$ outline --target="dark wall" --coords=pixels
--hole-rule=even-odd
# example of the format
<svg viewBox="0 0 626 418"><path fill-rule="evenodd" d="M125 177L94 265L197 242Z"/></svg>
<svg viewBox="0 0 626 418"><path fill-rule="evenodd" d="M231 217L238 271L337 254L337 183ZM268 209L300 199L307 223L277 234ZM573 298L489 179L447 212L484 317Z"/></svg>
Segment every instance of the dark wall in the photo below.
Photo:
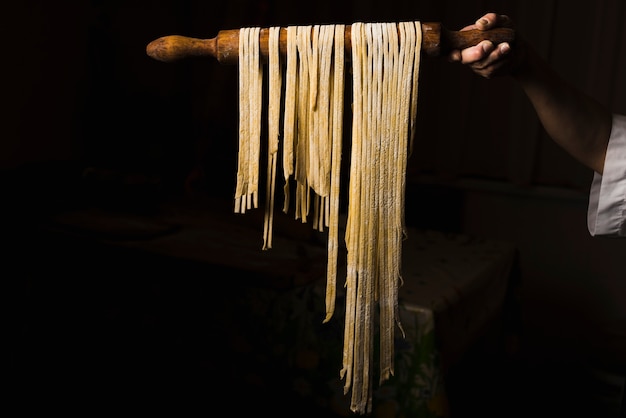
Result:
<svg viewBox="0 0 626 418"><path fill-rule="evenodd" d="M52 169L50 162L76 162L87 167L137 172L156 177L175 189L202 176L222 174L235 166L237 122L237 67L220 65L213 59L195 58L173 63L157 62L146 55L145 48L150 41L164 35L179 34L201 38L215 37L219 30L254 25L269 26L336 22L417 20L434 21L446 20L452 28L473 19L483 7L450 13L440 2L423 2L393 1L380 5L373 2L342 2L322 1L306 7L297 2L279 1L236 1L212 3L197 1L116 1L50 2L30 0L8 4L5 16L11 16L4 28L9 37L5 49L7 79L4 96L6 110L1 117L4 140L0 146L0 169L38 169L44 162L43 175ZM436 75L425 63L428 78ZM232 190L229 185L222 185L224 192Z"/></svg>
<svg viewBox="0 0 626 418"><path fill-rule="evenodd" d="M306 5L286 0L207 2L191 0L49 2L32 0L7 4L5 26L5 110L0 117L4 137L0 149L0 169L11 169L31 163L74 160L86 165L152 174L174 189L199 181L204 188L208 177L218 175L233 182L236 151L237 113L237 68L218 64L214 59L196 58L168 64L155 61L145 54L146 44L162 35L179 34L201 38L215 37L220 30L256 25L265 26L340 22L417 20L442 22L449 29L460 29L488 9L509 13L517 22L520 30L562 74L616 111L624 111L623 82L617 77L623 67L624 32L619 23L625 9L620 1L584 2L576 9L556 0L544 2L500 1L426 1L393 0L382 3L369 0L340 2L325 0ZM507 79L484 81L463 68L439 59L424 59L420 79L419 145L410 169L448 178L471 175L524 184L538 183L586 190L590 174L544 136L532 110L518 88ZM584 25L588 34L574 42L577 27ZM233 184L212 184L230 194Z"/></svg>

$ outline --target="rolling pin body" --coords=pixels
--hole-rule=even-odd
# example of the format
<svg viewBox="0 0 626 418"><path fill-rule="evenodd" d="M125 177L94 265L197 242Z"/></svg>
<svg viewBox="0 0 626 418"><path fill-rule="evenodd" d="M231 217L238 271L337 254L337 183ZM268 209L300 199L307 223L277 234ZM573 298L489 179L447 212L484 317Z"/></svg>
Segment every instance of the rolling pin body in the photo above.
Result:
<svg viewBox="0 0 626 418"><path fill-rule="evenodd" d="M234 64L238 63L239 29L221 30L215 38L201 39L177 35L164 36L149 43L146 49L147 54L154 59L165 62L173 62L187 57L198 56L210 56L216 58L221 64ZM514 41L515 35L514 30L507 28L498 28L486 31L475 30L457 31L446 30L440 23L429 23L421 23L422 29L422 52L429 56L438 56L444 54L453 49L461 49L475 45L484 40L490 40L495 43L508 42ZM260 32L260 52L263 57L268 57L268 50L269 28L262 28ZM287 48L287 28L280 28L279 49L284 55ZM350 56L351 34L351 25L345 25L345 40L346 56Z"/></svg>

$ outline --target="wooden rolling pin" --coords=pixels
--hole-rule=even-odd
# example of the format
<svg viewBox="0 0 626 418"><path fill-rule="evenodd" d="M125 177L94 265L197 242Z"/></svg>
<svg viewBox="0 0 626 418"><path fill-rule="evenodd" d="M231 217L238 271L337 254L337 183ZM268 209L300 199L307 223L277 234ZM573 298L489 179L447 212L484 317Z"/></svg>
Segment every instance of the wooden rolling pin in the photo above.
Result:
<svg viewBox="0 0 626 418"><path fill-rule="evenodd" d="M171 62L191 56L210 56L216 58L221 64L236 64L238 60L239 29L219 31L216 37L208 39L200 39L177 35L164 36L149 43L146 48L147 54L154 59L165 62ZM514 41L515 35L514 30L507 28L498 28L486 31L475 30L455 31L448 30L439 23L435 22L422 23L422 52L430 56L438 56L444 54L453 49L461 49L475 45L484 40L490 40L495 43L508 42ZM260 29L260 52L263 57L267 57L268 51L269 28ZM285 54L287 47L287 28L281 28L279 41L281 53ZM345 48L346 56L350 57L351 25L345 25Z"/></svg>

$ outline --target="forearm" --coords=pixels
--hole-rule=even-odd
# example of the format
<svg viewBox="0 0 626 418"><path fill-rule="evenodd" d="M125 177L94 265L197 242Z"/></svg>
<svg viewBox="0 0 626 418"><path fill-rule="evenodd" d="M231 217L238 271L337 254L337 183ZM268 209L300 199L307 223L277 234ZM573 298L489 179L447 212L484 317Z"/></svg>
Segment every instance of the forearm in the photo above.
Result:
<svg viewBox="0 0 626 418"><path fill-rule="evenodd" d="M542 124L547 133L558 145L583 164L601 174L603 169L607 145L611 130L612 116L610 112L590 97L569 85L552 70L544 60L533 51L528 51L528 55L525 65L516 72L513 76L520 84L535 109Z"/></svg>

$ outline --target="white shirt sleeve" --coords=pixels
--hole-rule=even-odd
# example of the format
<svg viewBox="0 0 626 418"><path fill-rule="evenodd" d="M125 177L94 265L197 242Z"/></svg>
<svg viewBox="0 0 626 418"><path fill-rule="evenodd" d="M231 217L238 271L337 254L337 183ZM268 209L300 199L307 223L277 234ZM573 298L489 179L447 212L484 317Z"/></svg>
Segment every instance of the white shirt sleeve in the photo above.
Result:
<svg viewBox="0 0 626 418"><path fill-rule="evenodd" d="M626 237L626 115L615 115L613 117L613 122L606 155L603 176L595 172L591 187L588 210L588 228L591 235L596 236Z"/></svg>

